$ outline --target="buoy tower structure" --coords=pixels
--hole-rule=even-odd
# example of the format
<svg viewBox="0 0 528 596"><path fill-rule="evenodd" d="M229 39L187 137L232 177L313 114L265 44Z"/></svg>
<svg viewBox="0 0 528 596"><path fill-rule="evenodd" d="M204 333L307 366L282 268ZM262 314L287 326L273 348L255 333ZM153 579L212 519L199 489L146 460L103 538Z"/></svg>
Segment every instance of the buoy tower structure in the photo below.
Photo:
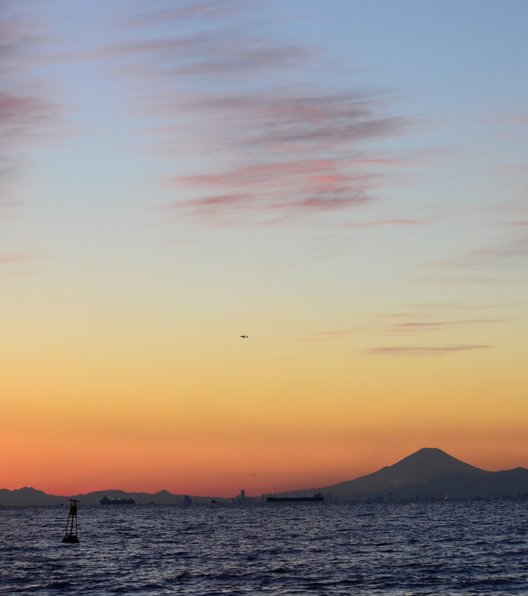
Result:
<svg viewBox="0 0 528 596"><path fill-rule="evenodd" d="M79 543L78 533L77 516L77 505L79 501L75 499L70 499L70 507L64 536L62 542L70 544L75 544Z"/></svg>

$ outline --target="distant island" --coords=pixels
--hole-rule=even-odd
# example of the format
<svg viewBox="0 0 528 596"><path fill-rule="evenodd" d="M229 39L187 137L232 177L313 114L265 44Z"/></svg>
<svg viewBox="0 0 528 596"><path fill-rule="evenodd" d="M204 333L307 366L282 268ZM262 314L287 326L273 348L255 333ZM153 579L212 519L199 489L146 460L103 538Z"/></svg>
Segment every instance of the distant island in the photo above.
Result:
<svg viewBox="0 0 528 596"><path fill-rule="evenodd" d="M510 470L490 472L463 462L437 448L423 448L392 465L384 467L374 473L326 487L313 487L302 490L274 493L272 497L300 497L320 493L326 502L355 502L359 501L382 502L403 502L417 500L495 499L502 498L528 498L528 469L520 467ZM256 502L265 502L270 495L255 497L236 496L232 499L174 494L164 490L155 493L129 492L118 490L97 491L70 497L47 494L33 488L25 487L16 490L0 489L0 506L58 506L67 503L69 498L79 499L84 505L98 505L103 500L128 500L140 505L182 505L239 501Z"/></svg>

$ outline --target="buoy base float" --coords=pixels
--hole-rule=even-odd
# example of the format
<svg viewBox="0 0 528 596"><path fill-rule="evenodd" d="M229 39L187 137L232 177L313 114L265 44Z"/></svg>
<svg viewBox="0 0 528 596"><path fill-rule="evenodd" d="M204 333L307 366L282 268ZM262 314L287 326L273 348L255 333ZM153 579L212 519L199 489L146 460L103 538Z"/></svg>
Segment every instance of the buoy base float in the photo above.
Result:
<svg viewBox="0 0 528 596"><path fill-rule="evenodd" d="M62 542L65 543L71 544L75 544L79 543L79 540L77 536L73 535L65 535L63 538Z"/></svg>

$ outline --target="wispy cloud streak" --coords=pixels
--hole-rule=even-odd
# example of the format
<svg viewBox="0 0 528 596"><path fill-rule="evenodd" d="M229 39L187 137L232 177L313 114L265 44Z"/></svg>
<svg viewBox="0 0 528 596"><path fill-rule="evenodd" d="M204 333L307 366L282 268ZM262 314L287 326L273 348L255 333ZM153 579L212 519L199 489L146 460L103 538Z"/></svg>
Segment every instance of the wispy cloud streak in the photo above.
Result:
<svg viewBox="0 0 528 596"><path fill-rule="evenodd" d="M528 256L528 237L522 229L523 233L496 245L472 250L442 263L442 266L457 269L490 268L490 267L501 268L508 268L521 266L525 267Z"/></svg>
<svg viewBox="0 0 528 596"><path fill-rule="evenodd" d="M353 222L345 224L344 223L344 227L349 228L371 228L375 227L396 226L413 226L422 225L429 222L428 220L418 219L385 219L383 220L370 221L358 222Z"/></svg>
<svg viewBox="0 0 528 596"><path fill-rule="evenodd" d="M172 2L166 7L160 2L158 7L152 7L152 1L144 3L145 8L124 21L125 25L133 27L142 27L147 24L151 25L162 24L176 20L180 21L197 19L227 17L238 13L241 9L244 3L240 0L224 0L220 2L217 0L201 0L192 2L180 1L176 6ZM256 4L257 0L253 2Z"/></svg>
<svg viewBox="0 0 528 596"><path fill-rule="evenodd" d="M32 61L36 59L36 53L41 36L39 24L27 18L8 16L6 3L0 6L0 196L0 205L6 206L17 203L12 195L13 187L19 176L27 152L38 143L47 140L55 134L55 130L60 118L60 107L44 96L41 89L37 90L37 86L32 68Z"/></svg>
<svg viewBox="0 0 528 596"><path fill-rule="evenodd" d="M169 178L175 197L170 207L192 217L225 220L269 221L269 212L281 213L287 218L297 218L306 214L344 210L363 205L375 199L386 169L400 165L397 161L375 152L371 143L401 134L406 125L406 119L391 113L391 100L386 94L357 88L334 89L312 81L307 71L317 58L311 48L281 41L249 13L247 3L207 2L184 2L177 6L154 2L137 14L128 16L123 22L126 39L103 50L105 58L113 60L117 73L134 84L140 83L142 91L136 95L137 105L147 117L159 121L151 132L166 152L210 160L210 169L186 175L179 173Z"/></svg>
<svg viewBox="0 0 528 596"><path fill-rule="evenodd" d="M444 356L457 353L479 350L488 349L495 346L489 345L456 344L458 345L436 346L390 346L378 347L366 350L367 354L389 356Z"/></svg>
<svg viewBox="0 0 528 596"><path fill-rule="evenodd" d="M31 256L23 254L8 254L4 253L4 254L0 253L0 266L9 265L32 260Z"/></svg>
<svg viewBox="0 0 528 596"><path fill-rule="evenodd" d="M454 254L450 257L436 263L433 270L438 273L439 280L445 271L449 271L455 283L477 281L484 271L487 277L481 278L483 282L516 281L526 277L528 256L528 202L525 198L499 202L492 207L491 212L494 216L493 227L494 235L493 239L487 237L481 243Z"/></svg>
<svg viewBox="0 0 528 596"><path fill-rule="evenodd" d="M504 319L462 319L458 320L418 321L407 321L391 324L391 330L403 332L426 331L433 331L471 325L483 325L504 322Z"/></svg>

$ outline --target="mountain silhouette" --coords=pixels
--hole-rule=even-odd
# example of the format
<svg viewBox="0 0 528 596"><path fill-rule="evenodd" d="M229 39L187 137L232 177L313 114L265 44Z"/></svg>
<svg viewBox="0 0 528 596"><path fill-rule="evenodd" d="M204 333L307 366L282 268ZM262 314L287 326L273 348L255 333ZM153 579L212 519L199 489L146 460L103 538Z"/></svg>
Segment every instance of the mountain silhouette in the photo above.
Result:
<svg viewBox="0 0 528 596"><path fill-rule="evenodd" d="M423 448L390 466L385 467L371 474L338 484L325 489L341 496L364 494L393 492L407 486L431 481L449 474L460 473L473 475L487 473L483 470L465 463L437 448Z"/></svg>
<svg viewBox="0 0 528 596"><path fill-rule="evenodd" d="M99 505L100 501L103 497L134 499L136 504L174 505L183 504L185 495L173 494L166 490L162 490L156 493L136 492L130 492L114 489L90 492L91 493L72 495L71 497L63 496L49 495L42 491L32 488L24 487L24 488L12 490L4 489L0 489L0 506L55 506L68 504L70 497L78 500L84 505ZM212 497L191 497L193 503L210 502Z"/></svg>
<svg viewBox="0 0 528 596"><path fill-rule="evenodd" d="M442 498L447 499L485 498L516 497L528 496L528 470L524 468L516 468L512 470L493 472L485 472L479 475L459 473L448 474L425 483L408 486L393 492L393 498L397 500L428 499Z"/></svg>
<svg viewBox="0 0 528 596"><path fill-rule="evenodd" d="M319 491L328 499L332 501L401 500L408 500L418 498L435 499L446 498L495 498L505 496L513 496L528 495L528 470L520 467L514 470L498 472L490 472L466 463L437 448L423 448L392 465L384 467L373 473L334 485L299 491L292 491L279 494L285 496L297 496Z"/></svg>
<svg viewBox="0 0 528 596"><path fill-rule="evenodd" d="M278 493L277 496L300 496L320 492L330 501L356 501L383 500L404 501L418 499L452 499L518 497L528 497L528 469L523 468L494 472L487 471L466 463L437 448L423 448L395 463L370 474L330 486ZM130 492L112 489L73 496L84 505L97 505L104 496L116 498L132 498L138 504L154 504L159 505L184 504L187 496L163 490L156 493ZM68 503L68 497L51 495L32 488L25 487L17 490L0 489L0 506L60 505ZM212 497L196 497L192 496L192 503L209 503ZM212 498L217 502L231 501L231 499Z"/></svg>
<svg viewBox="0 0 528 596"><path fill-rule="evenodd" d="M42 491L29 487L24 487L16 490L0 489L0 505L5 506L31 506L38 505L49 506L58 505L69 502L67 498L62 496L49 495Z"/></svg>

